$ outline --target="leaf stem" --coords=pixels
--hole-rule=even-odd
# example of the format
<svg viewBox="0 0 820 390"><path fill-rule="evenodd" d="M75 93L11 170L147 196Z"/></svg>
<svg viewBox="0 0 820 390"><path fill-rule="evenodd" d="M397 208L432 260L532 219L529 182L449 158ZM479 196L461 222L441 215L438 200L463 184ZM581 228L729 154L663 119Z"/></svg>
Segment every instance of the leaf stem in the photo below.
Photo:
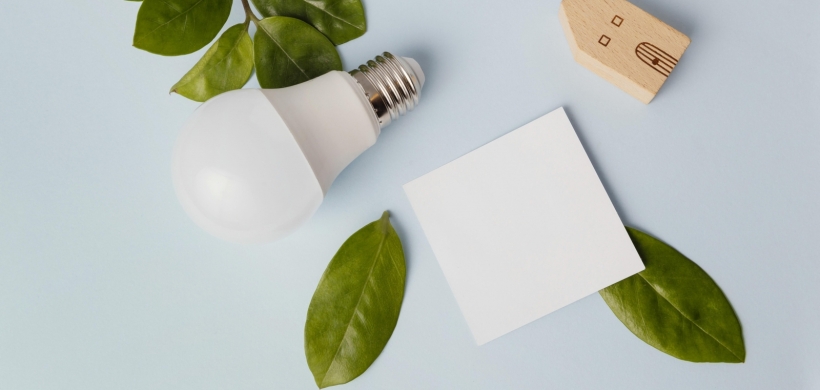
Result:
<svg viewBox="0 0 820 390"><path fill-rule="evenodd" d="M382 231L383 234L387 234L390 222L389 221L389 211L385 210L382 215L379 221Z"/></svg>
<svg viewBox="0 0 820 390"><path fill-rule="evenodd" d="M246 14L246 19L244 23L246 27L246 29L250 22L251 21L253 21L256 25L259 21L259 19L253 12L248 1L249 0L241 0L244 10Z"/></svg>

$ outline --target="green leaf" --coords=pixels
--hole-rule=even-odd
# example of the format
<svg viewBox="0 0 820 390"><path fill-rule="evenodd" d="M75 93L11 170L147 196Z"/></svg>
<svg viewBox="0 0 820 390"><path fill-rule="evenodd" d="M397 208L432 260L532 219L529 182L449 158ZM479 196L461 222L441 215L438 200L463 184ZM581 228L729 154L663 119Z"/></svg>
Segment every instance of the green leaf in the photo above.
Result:
<svg viewBox="0 0 820 390"><path fill-rule="evenodd" d="M334 44L339 45L359 37L365 33L367 28L364 11L361 0L253 0L254 6L265 16L285 16L297 18L312 25L330 39Z"/></svg>
<svg viewBox="0 0 820 390"><path fill-rule="evenodd" d="M370 223L355 233L343 244L326 269L313 296L308 311L305 327L305 354L316 383L321 388L349 382L364 372L380 354L391 336L397 322L403 298L405 279L405 262L401 242L389 221L389 215L386 210L380 220Z"/></svg>
<svg viewBox="0 0 820 390"><path fill-rule="evenodd" d="M335 46L321 33L306 23L294 18L279 16L274 16L258 21L254 45L255 61L259 83L262 88L280 88L294 85L322 75L333 70L342 70L342 63Z"/></svg>
<svg viewBox="0 0 820 390"><path fill-rule="evenodd" d="M188 54L201 49L215 38L227 20L231 10L232 0L144 0L139 9L133 42L135 47L157 54L170 56Z"/></svg>
<svg viewBox="0 0 820 390"><path fill-rule="evenodd" d="M732 307L721 290L705 271L672 247L636 229L627 228L628 233L645 265L645 270L600 291L601 296L624 325L638 337L650 345L665 353L680 359L695 362L716 362L741 363L745 361L745 348L740 324Z"/></svg>
<svg viewBox="0 0 820 390"><path fill-rule="evenodd" d="M203 102L214 96L227 91L242 88L251 76L254 64L253 57L253 43L244 24L237 24L225 31L191 70L186 74L172 87L171 92L175 92L192 100Z"/></svg>

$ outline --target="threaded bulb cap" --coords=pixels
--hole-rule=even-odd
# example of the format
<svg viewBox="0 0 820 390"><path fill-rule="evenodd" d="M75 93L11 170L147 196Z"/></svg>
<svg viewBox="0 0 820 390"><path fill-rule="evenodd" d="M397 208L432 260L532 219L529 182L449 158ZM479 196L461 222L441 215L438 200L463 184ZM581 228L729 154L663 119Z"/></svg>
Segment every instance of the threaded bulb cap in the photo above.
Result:
<svg viewBox="0 0 820 390"><path fill-rule="evenodd" d="M414 59L395 56L387 52L381 55L354 70L349 72L362 88L373 109L382 129L397 119L415 108L419 101L420 93L425 80L420 67Z"/></svg>

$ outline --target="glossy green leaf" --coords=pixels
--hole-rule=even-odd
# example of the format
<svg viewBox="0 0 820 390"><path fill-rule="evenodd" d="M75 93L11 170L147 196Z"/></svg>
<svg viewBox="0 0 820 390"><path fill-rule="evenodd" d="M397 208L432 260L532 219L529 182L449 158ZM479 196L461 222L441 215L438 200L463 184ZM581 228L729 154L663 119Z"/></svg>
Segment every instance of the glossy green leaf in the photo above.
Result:
<svg viewBox="0 0 820 390"><path fill-rule="evenodd" d="M389 221L389 214L385 211L381 219L367 225L352 235L341 247L331 261L324 273L310 303L305 326L305 354L316 383L321 388L349 382L364 372L380 354L391 336L398 319L404 293L405 275L405 262L401 242Z"/></svg>
<svg viewBox="0 0 820 390"><path fill-rule="evenodd" d="M240 88L246 83L251 76L254 64L253 55L253 43L244 24L238 24L226 30L191 70L178 82L172 87L171 92L175 92L190 99L202 102L223 92Z"/></svg>
<svg viewBox="0 0 820 390"><path fill-rule="evenodd" d="M312 25L330 39L334 44L338 45L347 42L363 35L366 31L366 23L364 11L361 0L253 0L254 6L265 16L285 16L297 18Z"/></svg>
<svg viewBox="0 0 820 390"><path fill-rule="evenodd" d="M254 38L254 48L257 77L262 88L280 88L295 85L319 76L333 70L342 70L341 60L335 47L327 38L314 28L300 20L288 17L274 16L262 20L257 23L258 28Z"/></svg>
<svg viewBox="0 0 820 390"><path fill-rule="evenodd" d="M696 362L717 362L740 363L745 361L745 350L740 323L731 305L719 287L704 270L673 248L653 237L633 228L626 229L645 265L645 270L599 292L614 313L626 327L642 340L661 351L679 359Z"/></svg>
<svg viewBox="0 0 820 390"><path fill-rule="evenodd" d="M144 0L139 10L133 41L135 47L160 55L178 55L189 54L202 48L214 39L226 22L231 10L232 0Z"/></svg>

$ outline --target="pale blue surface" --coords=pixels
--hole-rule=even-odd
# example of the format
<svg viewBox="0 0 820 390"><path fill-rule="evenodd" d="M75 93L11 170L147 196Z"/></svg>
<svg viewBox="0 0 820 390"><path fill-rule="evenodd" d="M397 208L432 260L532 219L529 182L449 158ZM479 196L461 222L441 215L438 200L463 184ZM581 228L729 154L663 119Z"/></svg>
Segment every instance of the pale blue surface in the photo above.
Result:
<svg viewBox="0 0 820 390"><path fill-rule="evenodd" d="M557 18L558 1L365 0L369 29L364 37L339 47L348 70L384 50L418 59L428 77L419 108L384 131L379 142L341 174L316 216L301 230L278 243L260 246L233 245L208 236L188 219L174 197L170 179L170 155L178 129L197 104L166 92L199 56L168 58L151 55L129 46L138 4L121 1L51 0L44 2L4 1L0 7L0 389L315 389L303 352L302 333L307 306L323 269L346 237L388 208L406 247L408 281L402 314L392 339L372 368L345 389L820 389L820 83L820 1L635 0L636 4L692 37L692 44L657 98L647 107L573 62ZM623 220L668 241L705 268L726 292L743 322L748 358L744 365L694 364L675 360L644 344L619 323L598 295L591 296L484 346L477 348L402 190L401 185L559 106L564 105ZM231 21L243 19L236 6Z"/></svg>

